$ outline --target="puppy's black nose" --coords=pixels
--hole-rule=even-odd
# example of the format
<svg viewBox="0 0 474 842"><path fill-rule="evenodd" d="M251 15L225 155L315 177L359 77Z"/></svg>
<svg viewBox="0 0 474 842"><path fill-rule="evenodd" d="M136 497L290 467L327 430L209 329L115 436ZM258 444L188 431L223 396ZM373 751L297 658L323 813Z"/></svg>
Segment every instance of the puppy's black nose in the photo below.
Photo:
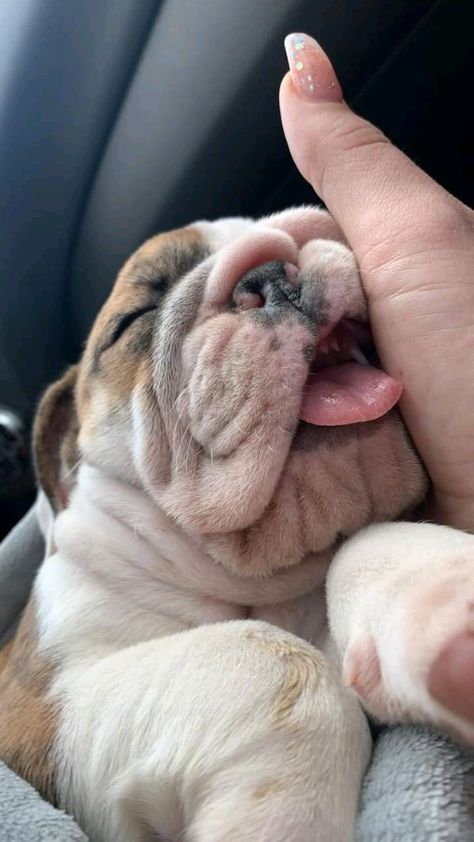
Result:
<svg viewBox="0 0 474 842"><path fill-rule="evenodd" d="M294 266L276 260L267 262L252 269L243 276L235 287L232 298L232 306L239 310L259 310L259 317L282 315L284 311L297 310L301 311L301 290L297 282L297 270Z"/></svg>

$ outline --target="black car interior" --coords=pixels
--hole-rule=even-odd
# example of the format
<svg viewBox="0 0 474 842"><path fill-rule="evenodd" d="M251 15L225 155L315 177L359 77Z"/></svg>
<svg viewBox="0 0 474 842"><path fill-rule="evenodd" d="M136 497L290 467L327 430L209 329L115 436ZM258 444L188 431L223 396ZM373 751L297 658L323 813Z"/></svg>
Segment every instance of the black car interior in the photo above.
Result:
<svg viewBox="0 0 474 842"><path fill-rule="evenodd" d="M347 98L354 108L377 124L420 165L464 202L473 204L472 151L474 146L472 27L474 14L471 0L183 0L1 0L0 17L0 538L30 506L33 497L28 438L32 415L42 389L76 358L96 312L106 297L121 263L147 236L197 219L233 215L256 215L315 198L290 160L281 128L278 107L278 86L287 67L281 39L291 30L314 33L333 60Z"/></svg>

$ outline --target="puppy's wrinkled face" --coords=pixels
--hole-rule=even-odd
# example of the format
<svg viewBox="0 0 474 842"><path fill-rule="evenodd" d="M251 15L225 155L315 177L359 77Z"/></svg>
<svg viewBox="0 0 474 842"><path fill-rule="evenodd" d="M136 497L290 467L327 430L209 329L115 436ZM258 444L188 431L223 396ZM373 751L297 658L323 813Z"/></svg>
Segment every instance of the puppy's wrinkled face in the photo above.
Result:
<svg viewBox="0 0 474 842"><path fill-rule="evenodd" d="M374 368L364 368L359 346L367 341L366 308L352 255L341 243L334 222L320 210L298 209L256 222L241 219L199 224L151 239L127 262L95 324L79 368L76 390L79 454L82 459L145 490L159 506L227 568L244 576L265 576L330 548L340 536L351 534L374 520L391 520L419 500L425 491L425 476L394 405L399 397L398 384Z"/></svg>

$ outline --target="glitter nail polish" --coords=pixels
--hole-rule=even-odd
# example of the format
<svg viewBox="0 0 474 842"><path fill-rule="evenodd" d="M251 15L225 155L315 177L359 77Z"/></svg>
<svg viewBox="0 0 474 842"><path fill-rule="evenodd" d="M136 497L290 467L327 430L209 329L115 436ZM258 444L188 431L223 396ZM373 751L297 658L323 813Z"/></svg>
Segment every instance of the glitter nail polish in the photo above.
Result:
<svg viewBox="0 0 474 842"><path fill-rule="evenodd" d="M311 37L303 33L292 33L285 38L285 46L293 82L297 94L305 99L316 101L332 101L336 102L342 100L342 93L339 83L329 60L317 42Z"/></svg>

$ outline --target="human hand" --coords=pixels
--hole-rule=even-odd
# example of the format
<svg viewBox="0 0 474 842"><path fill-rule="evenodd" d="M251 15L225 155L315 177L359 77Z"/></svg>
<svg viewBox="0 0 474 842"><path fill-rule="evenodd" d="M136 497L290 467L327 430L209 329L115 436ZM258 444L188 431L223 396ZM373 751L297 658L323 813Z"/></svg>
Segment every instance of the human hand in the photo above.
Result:
<svg viewBox="0 0 474 842"><path fill-rule="evenodd" d="M290 35L286 40L291 72L286 75L280 88L280 105L284 130L293 159L302 175L314 188L340 226L357 259L368 301L372 328L379 355L386 371L402 381L405 390L399 407L433 483L436 519L462 529L474 529L474 214L417 167L376 128L352 112L342 98L341 89L328 58L313 39L305 35Z"/></svg>

